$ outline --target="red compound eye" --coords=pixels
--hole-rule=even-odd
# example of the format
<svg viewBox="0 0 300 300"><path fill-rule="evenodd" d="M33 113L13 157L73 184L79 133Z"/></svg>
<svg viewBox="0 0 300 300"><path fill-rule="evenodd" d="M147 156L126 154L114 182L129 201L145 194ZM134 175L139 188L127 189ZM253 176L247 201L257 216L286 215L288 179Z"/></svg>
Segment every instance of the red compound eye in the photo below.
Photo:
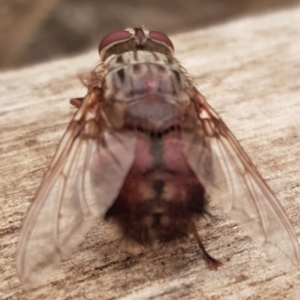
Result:
<svg viewBox="0 0 300 300"><path fill-rule="evenodd" d="M160 32L156 31L149 31L149 36L152 40L164 43L165 44L170 47L170 48L174 50L174 48L173 44L169 38L168 37L168 36Z"/></svg>
<svg viewBox="0 0 300 300"><path fill-rule="evenodd" d="M99 48L99 53L106 47L111 44L124 40L128 39L133 35L129 32L124 30L119 30L110 33L104 37L100 43Z"/></svg>

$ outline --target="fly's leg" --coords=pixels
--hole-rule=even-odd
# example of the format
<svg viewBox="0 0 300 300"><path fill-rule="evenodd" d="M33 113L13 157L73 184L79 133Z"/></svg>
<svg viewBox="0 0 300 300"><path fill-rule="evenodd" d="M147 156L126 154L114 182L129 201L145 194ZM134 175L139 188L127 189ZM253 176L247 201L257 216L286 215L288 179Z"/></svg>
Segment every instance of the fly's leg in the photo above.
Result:
<svg viewBox="0 0 300 300"><path fill-rule="evenodd" d="M100 103L103 98L103 92L101 88L97 87L91 87L87 95L93 93L94 93L97 98ZM79 109L82 105L83 102L86 97L85 95L85 97L71 98L70 100L70 104L74 106Z"/></svg>
<svg viewBox="0 0 300 300"><path fill-rule="evenodd" d="M217 268L223 265L222 263L211 256L209 254L202 243L201 239L199 235L196 227L194 222L192 222L192 231L195 238L201 251L202 251L203 257L208 264L210 269L213 270L217 270Z"/></svg>
<svg viewBox="0 0 300 300"><path fill-rule="evenodd" d="M84 99L84 97L79 97L81 98L74 98L70 99L70 104L74 106L79 109L81 106Z"/></svg>
<svg viewBox="0 0 300 300"><path fill-rule="evenodd" d="M92 73L86 74L82 74L78 76L82 84L88 89L88 93L92 91L92 89L99 89L102 93L102 89L99 86L99 78L96 72L94 71L90 72ZM79 109L81 106L85 97L77 97L79 98L74 98L70 99L70 104L74 106Z"/></svg>

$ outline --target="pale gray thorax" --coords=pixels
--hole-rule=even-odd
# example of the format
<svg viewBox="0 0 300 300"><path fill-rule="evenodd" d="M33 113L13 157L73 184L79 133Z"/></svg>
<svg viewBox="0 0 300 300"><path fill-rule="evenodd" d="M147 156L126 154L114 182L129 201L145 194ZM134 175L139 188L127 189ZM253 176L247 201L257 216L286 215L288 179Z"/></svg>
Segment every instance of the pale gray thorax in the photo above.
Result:
<svg viewBox="0 0 300 300"><path fill-rule="evenodd" d="M106 110L108 118L117 117L125 122L131 122L143 126L160 129L182 122L183 113L190 104L190 98L188 94L190 83L182 68L174 58L163 54L139 50L126 52L122 54L110 56L103 64L104 92L104 98L108 105ZM114 119L110 121L114 124Z"/></svg>

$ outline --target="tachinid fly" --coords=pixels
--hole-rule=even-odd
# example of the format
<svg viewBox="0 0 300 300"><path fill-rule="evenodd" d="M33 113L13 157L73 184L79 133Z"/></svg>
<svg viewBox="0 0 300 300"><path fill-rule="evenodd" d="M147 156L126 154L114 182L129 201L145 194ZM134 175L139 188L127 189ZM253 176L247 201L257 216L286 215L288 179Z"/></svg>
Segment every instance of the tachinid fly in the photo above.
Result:
<svg viewBox="0 0 300 300"><path fill-rule="evenodd" d="M24 285L33 286L50 276L51 272L70 251L83 240L85 235L99 218L107 218L117 223L127 238L146 245L156 241L166 242L192 233L202 251L204 258L212 269L216 269L221 263L209 255L203 246L195 225L197 219L206 213L208 195L264 249L269 257L285 270L296 268L299 262L299 249L296 236L288 219L280 205L252 163L228 128L195 87L187 73L173 55L174 48L169 38L162 33L141 28L133 28L114 32L106 36L100 43L99 50L101 61L86 83L88 90L85 97L72 99L71 103L78 108L64 135L51 164L37 192L33 203L24 222L18 243L17 258L17 271ZM225 191L229 196L214 199L213 195L216 190Z"/></svg>

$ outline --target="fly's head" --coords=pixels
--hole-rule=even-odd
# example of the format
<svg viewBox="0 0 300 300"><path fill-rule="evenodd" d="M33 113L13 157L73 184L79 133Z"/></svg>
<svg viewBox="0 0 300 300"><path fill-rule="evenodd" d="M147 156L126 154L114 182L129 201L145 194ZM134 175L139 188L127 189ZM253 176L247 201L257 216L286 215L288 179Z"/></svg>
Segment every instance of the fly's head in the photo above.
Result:
<svg viewBox="0 0 300 300"><path fill-rule="evenodd" d="M138 50L142 50L161 53L167 55L173 55L174 49L172 42L166 34L156 31L150 31L143 28L130 28L123 30L118 30L110 33L104 37L100 43L99 48L99 52L100 56L103 61L111 55L115 54L119 54L130 51Z"/></svg>

